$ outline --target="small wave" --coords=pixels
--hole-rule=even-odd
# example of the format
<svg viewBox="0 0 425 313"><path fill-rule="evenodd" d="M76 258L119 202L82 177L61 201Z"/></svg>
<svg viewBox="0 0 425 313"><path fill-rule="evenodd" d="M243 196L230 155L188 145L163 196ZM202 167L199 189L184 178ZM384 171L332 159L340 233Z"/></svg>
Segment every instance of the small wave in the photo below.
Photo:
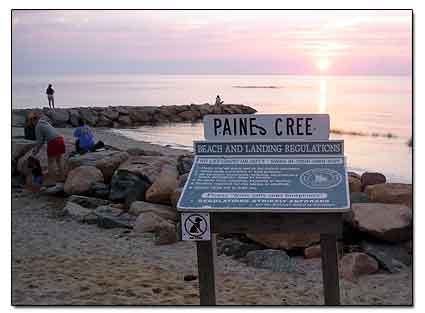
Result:
<svg viewBox="0 0 425 313"><path fill-rule="evenodd" d="M357 131L353 131L337 129L332 129L331 128L330 133L335 134L346 135L357 136L361 136L378 137L382 137L392 139L398 138L398 136L392 133L379 133L375 132L369 133Z"/></svg>
<svg viewBox="0 0 425 313"><path fill-rule="evenodd" d="M261 86L253 85L249 85L247 86L231 86L234 88L238 88L255 89L277 89L282 88L284 87L278 86Z"/></svg>

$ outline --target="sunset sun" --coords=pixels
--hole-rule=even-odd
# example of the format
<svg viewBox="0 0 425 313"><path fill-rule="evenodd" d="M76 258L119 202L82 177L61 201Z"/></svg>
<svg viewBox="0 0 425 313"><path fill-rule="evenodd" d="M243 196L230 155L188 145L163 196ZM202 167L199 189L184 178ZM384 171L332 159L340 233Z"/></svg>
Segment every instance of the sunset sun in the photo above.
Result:
<svg viewBox="0 0 425 313"><path fill-rule="evenodd" d="M318 60L316 65L320 72L325 72L329 69L330 65L330 61L328 59L322 58Z"/></svg>

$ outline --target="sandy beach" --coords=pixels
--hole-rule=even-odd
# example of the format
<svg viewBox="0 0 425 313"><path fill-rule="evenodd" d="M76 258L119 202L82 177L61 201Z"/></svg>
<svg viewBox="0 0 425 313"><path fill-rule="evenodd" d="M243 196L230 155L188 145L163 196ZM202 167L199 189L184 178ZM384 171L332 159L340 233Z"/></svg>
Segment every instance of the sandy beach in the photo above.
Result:
<svg viewBox="0 0 425 313"><path fill-rule="evenodd" d="M186 281L184 276L197 274L195 243L181 241L168 245L154 245L154 234L134 234L131 230L119 229L103 229L93 225L79 223L62 212L67 198L35 194L21 188L12 188L12 305L23 305L75 304L82 305L199 305L198 280ZM217 304L222 305L323 305L321 263L319 258L306 260L301 256L291 256L296 268L290 272L274 272L247 266L244 262L221 254L217 259ZM374 274L360 277L356 283L340 279L341 303L345 305L412 305L412 267L408 266L399 273L391 274L382 270ZM102 129L95 129L95 137L118 148L136 147L169 155L178 155L186 152L134 141ZM67 139L71 139L72 129L60 129ZM13 129L13 136L19 136L21 130Z"/></svg>

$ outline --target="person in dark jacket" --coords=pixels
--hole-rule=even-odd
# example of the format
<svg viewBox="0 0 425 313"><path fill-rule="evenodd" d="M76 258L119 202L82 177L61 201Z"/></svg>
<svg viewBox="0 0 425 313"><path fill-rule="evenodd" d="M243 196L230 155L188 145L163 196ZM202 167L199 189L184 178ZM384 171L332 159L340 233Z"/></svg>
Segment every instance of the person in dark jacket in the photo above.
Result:
<svg viewBox="0 0 425 313"><path fill-rule="evenodd" d="M49 84L47 90L46 88L46 92L48 100L49 108L53 108L54 110L54 91L55 93L54 89L53 89L51 84Z"/></svg>

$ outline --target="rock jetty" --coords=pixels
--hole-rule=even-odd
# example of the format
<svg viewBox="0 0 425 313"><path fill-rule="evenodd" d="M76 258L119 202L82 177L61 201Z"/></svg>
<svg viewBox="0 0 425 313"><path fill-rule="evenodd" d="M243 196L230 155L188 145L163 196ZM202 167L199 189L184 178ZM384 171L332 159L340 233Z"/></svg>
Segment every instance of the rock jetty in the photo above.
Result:
<svg viewBox="0 0 425 313"><path fill-rule="evenodd" d="M169 122L194 122L202 119L206 114L251 114L256 112L256 110L248 106L237 104L227 104L219 106L214 106L207 103L203 104L177 105L158 106L160 107L148 106L118 106L96 107L61 108L51 109L47 108L39 109L14 109L12 112L12 127L21 127L25 126L25 118L29 112L42 112L49 117L55 127L73 127L78 126L78 119L81 118L89 125L93 127L105 127L122 128L147 125L156 125Z"/></svg>

